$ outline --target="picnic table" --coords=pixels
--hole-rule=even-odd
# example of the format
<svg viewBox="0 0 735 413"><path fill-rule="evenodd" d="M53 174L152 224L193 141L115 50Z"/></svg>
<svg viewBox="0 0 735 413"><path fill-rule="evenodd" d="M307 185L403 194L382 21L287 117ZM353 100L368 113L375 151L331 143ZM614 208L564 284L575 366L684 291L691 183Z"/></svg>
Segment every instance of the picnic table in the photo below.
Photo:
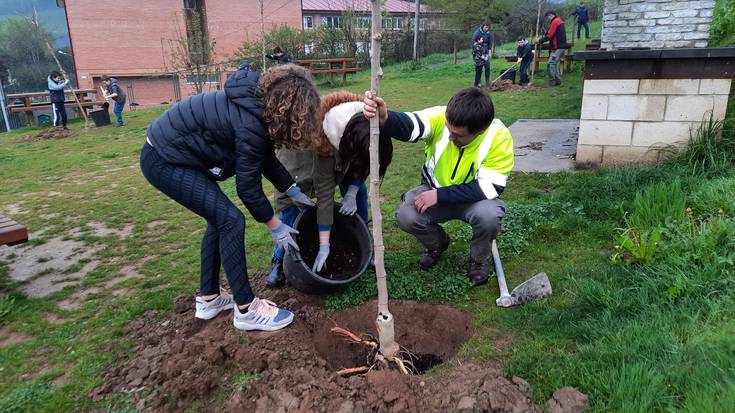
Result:
<svg viewBox="0 0 735 413"><path fill-rule="evenodd" d="M344 84L346 81L346 77L348 73L356 73L360 70L355 64L355 58L344 57L346 58L328 58L322 59L300 60L295 63L308 68L311 74L315 75L329 74L333 80L335 74L342 74L343 82Z"/></svg>
<svg viewBox="0 0 735 413"><path fill-rule="evenodd" d="M25 112L29 124L32 124L34 120L33 112L37 110L52 110L52 104L48 101L49 91L44 92L39 92L10 94L6 95L8 102L12 102L20 100L22 103L9 104L8 107L14 113L21 112ZM100 106L106 102L96 100L96 94L99 92L95 89L76 89L74 90L65 90L66 101L63 105L67 108L79 108L73 96L75 93L85 113L91 108L95 106Z"/></svg>

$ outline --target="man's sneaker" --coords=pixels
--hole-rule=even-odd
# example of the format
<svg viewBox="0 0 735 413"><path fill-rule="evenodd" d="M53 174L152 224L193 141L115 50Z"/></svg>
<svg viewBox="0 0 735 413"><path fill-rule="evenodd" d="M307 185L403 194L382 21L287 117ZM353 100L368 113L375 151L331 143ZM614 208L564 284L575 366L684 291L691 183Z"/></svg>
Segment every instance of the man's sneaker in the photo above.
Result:
<svg viewBox="0 0 735 413"><path fill-rule="evenodd" d="M422 270L429 270L435 266L438 262L444 252L448 249L450 242L449 237L443 229L440 229L439 232L440 241L439 248L435 250L426 249L422 255L420 260L419 265Z"/></svg>
<svg viewBox="0 0 735 413"><path fill-rule="evenodd" d="M201 296L196 296L196 308L195 317L200 319L207 320L211 319L217 316L220 312L231 309L234 303L232 296L228 293L222 290L221 290L219 295L215 298L209 301L204 300Z"/></svg>
<svg viewBox="0 0 735 413"><path fill-rule="evenodd" d="M490 269L490 263L486 260L478 262L470 258L469 262L469 266L467 274L474 286L479 286L484 284L488 282L489 275Z"/></svg>
<svg viewBox="0 0 735 413"><path fill-rule="evenodd" d="M272 268L270 272L267 277L266 284L267 288L279 288L283 286L285 282L285 276L283 272L283 263L274 258L272 260Z"/></svg>
<svg viewBox="0 0 735 413"><path fill-rule="evenodd" d="M269 331L273 331L281 329L287 326L293 321L294 315L289 311L278 308L273 302L256 297L248 307L248 312L241 313L238 305L234 304L234 318L233 323L236 329L249 331L256 330Z"/></svg>

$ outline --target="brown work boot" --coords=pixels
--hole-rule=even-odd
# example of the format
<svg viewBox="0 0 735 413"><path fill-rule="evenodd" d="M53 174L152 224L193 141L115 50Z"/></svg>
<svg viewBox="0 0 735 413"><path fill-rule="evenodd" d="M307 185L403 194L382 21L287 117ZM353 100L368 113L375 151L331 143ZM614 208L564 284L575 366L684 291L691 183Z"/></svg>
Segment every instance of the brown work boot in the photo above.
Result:
<svg viewBox="0 0 735 413"><path fill-rule="evenodd" d="M440 229L439 235L440 239L439 248L435 250L426 249L422 255L419 263L420 269L425 270L429 270L437 264L441 257L444 252L448 249L450 242L449 237L444 230Z"/></svg>
<svg viewBox="0 0 735 413"><path fill-rule="evenodd" d="M480 262L475 261L474 259L470 258L469 262L469 266L467 274L474 286L479 286L484 284L488 282L489 275L490 271L490 265L488 261L484 260Z"/></svg>

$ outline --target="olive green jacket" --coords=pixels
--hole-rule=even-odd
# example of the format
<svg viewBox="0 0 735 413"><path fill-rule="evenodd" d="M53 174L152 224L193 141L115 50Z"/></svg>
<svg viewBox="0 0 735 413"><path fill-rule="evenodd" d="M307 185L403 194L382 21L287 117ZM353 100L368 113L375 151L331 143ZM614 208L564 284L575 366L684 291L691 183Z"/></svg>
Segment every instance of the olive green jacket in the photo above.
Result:
<svg viewBox="0 0 735 413"><path fill-rule="evenodd" d="M335 189L338 183L335 168L335 157L320 156L316 152L287 149L279 149L276 153L277 157L293 178L303 193L312 198L316 197L317 211L317 222L319 226L332 226L334 205ZM292 200L283 193L276 191L276 211L279 212L293 204Z"/></svg>

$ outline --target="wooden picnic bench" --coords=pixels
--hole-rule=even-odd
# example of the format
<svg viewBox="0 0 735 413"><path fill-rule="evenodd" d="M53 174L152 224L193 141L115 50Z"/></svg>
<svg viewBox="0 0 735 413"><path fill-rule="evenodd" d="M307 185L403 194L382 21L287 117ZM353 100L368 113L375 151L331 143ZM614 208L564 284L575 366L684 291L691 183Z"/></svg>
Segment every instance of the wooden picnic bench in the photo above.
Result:
<svg viewBox="0 0 735 413"><path fill-rule="evenodd" d="M28 233L25 226L21 225L9 218L0 215L0 245L6 245L10 246L20 244L28 241Z"/></svg>
<svg viewBox="0 0 735 413"><path fill-rule="evenodd" d="M33 112L37 110L52 110L53 106L48 100L49 92L33 92L29 93L8 94L6 97L9 102L20 100L22 103L9 104L8 107L13 113L24 112L30 125L34 120ZM83 109L86 113L91 107L104 105L105 101L98 101L92 98L92 94L96 99L97 89L77 89L75 90L65 90L65 94L67 98L64 104L65 108L79 108L71 94L76 94Z"/></svg>
<svg viewBox="0 0 735 413"><path fill-rule="evenodd" d="M324 59L300 60L295 62L302 66L307 67L312 75L321 75L328 74L333 79L335 74L342 74L342 80L344 84L346 81L346 77L348 73L357 73L360 69L355 64L355 58L327 58Z"/></svg>

